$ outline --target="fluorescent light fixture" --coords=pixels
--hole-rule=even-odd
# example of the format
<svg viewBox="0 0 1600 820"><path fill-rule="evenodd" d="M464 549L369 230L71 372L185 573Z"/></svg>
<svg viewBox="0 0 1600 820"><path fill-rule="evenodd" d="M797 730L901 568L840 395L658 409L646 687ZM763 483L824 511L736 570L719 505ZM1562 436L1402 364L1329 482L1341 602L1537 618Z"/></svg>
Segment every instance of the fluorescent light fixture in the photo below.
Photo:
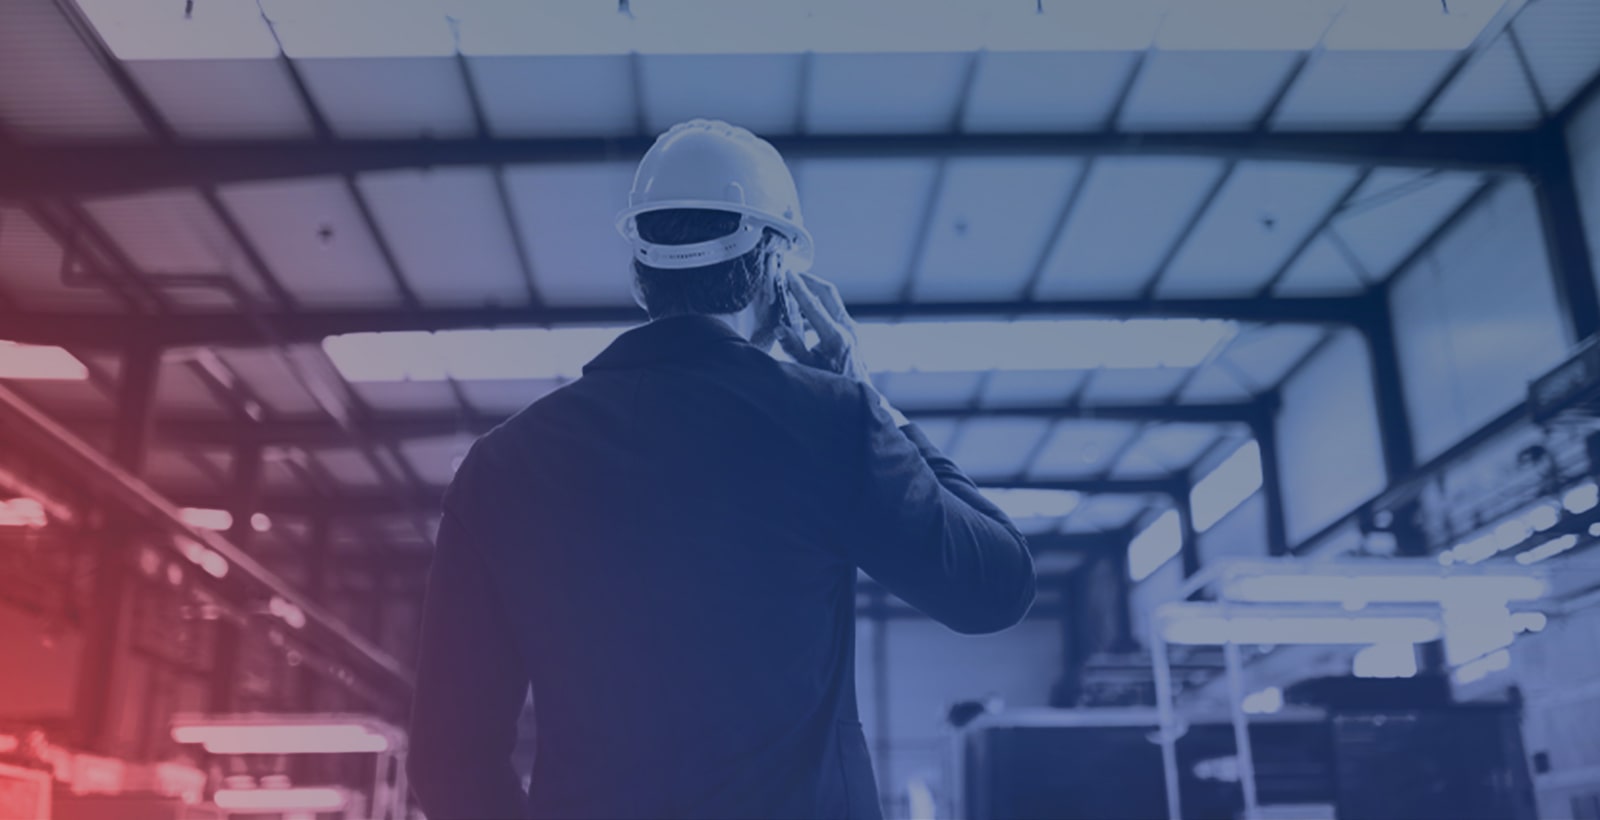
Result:
<svg viewBox="0 0 1600 820"><path fill-rule="evenodd" d="M1502 649L1464 664L1457 668L1452 675L1454 682L1458 685L1465 685L1477 682L1493 673L1510 669L1511 658L1508 650Z"/></svg>
<svg viewBox="0 0 1600 820"><path fill-rule="evenodd" d="M1163 636L1168 643L1190 645L1219 645L1228 643L1270 645L1327 644L1423 643L1439 638L1442 630L1436 620L1418 615L1365 615L1305 614L1281 610L1270 613L1252 613L1238 612L1224 615L1213 604L1167 604L1156 613L1163 621Z"/></svg>
<svg viewBox="0 0 1600 820"><path fill-rule="evenodd" d="M295 788L261 789L220 789L215 792L213 798L217 807L229 812L267 813L308 812L331 812L343 809L347 801L347 795L342 789L329 787L300 787Z"/></svg>
<svg viewBox="0 0 1600 820"><path fill-rule="evenodd" d="M1366 647L1356 652L1352 660L1352 674L1359 678L1410 678L1418 675L1418 671L1415 646L1410 643L1385 642Z"/></svg>
<svg viewBox="0 0 1600 820"><path fill-rule="evenodd" d="M172 737L177 743L200 744L212 754L301 754L380 753L391 748L387 737L369 727L354 723L258 724L216 724L180 725L173 728Z"/></svg>
<svg viewBox="0 0 1600 820"><path fill-rule="evenodd" d="M1512 629L1518 634L1543 632L1548 623L1548 618L1544 613L1536 611L1513 612L1510 616Z"/></svg>
<svg viewBox="0 0 1600 820"><path fill-rule="evenodd" d="M1280 712L1284 706L1284 697L1281 688L1274 686L1270 686L1244 696L1241 702L1241 710L1246 714L1274 714Z"/></svg>
<svg viewBox="0 0 1600 820"><path fill-rule="evenodd" d="M272 526L272 522L270 517L263 513L254 513L251 517L251 526L254 531L260 533L270 532Z"/></svg>
<svg viewBox="0 0 1600 820"><path fill-rule="evenodd" d="M1535 600L1547 594L1548 584L1544 579L1533 575L1486 575L1469 574L1451 575L1340 573L1335 567L1325 574L1314 571L1296 573L1245 575L1233 579L1224 586L1222 595L1230 600L1252 603L1337 603L1341 604L1442 602L1456 600L1508 601Z"/></svg>
<svg viewBox="0 0 1600 820"><path fill-rule="evenodd" d="M1238 326L1232 321L1185 319L1104 320L1100 319L1036 319L1008 321L911 321L895 323L862 323L858 329L861 351L874 370L886 372L1036 371L1041 370L1190 368L1202 363L1214 350L1237 334Z"/></svg>
<svg viewBox="0 0 1600 820"><path fill-rule="evenodd" d="M269 601L268 612L272 615L282 620L293 629L302 629L306 624L306 617L302 609L294 604L277 596L273 596Z"/></svg>
<svg viewBox="0 0 1600 820"><path fill-rule="evenodd" d="M82 362L61 347L32 345L0 340L0 379L56 381L86 381L89 376L87 368Z"/></svg>
<svg viewBox="0 0 1600 820"><path fill-rule="evenodd" d="M209 575L219 579L225 577L229 571L230 565L223 556L188 538L180 537L178 543L181 551L187 559L198 566Z"/></svg>
<svg viewBox="0 0 1600 820"><path fill-rule="evenodd" d="M1600 504L1600 488L1594 481L1585 481L1567 491L1563 496L1562 505L1569 512L1575 515L1587 512Z"/></svg>
<svg viewBox="0 0 1600 820"><path fill-rule="evenodd" d="M355 382L468 380L571 379L580 376L585 365L627 329L622 327L575 327L554 329L529 328L347 334L325 338L323 347L343 376Z"/></svg>
<svg viewBox="0 0 1600 820"><path fill-rule="evenodd" d="M1578 543L1578 537L1574 534L1565 534L1515 556L1517 563L1524 565L1531 565L1559 555L1576 547Z"/></svg>
<svg viewBox="0 0 1600 820"><path fill-rule="evenodd" d="M1016 519L1035 518L1058 518L1068 515L1075 510L1080 501L1080 495L1073 491L1024 488L998 488L988 487L981 489L982 494L1009 516Z"/></svg>
<svg viewBox="0 0 1600 820"><path fill-rule="evenodd" d="M179 514L184 523L196 528L222 532L229 530L233 523L233 517L230 512L225 510L205 508L181 508Z"/></svg>
<svg viewBox="0 0 1600 820"><path fill-rule="evenodd" d="M8 500L0 500L0 527L24 527L34 529L45 527L48 523L48 517L44 507L38 500L22 497Z"/></svg>
<svg viewBox="0 0 1600 820"><path fill-rule="evenodd" d="M1203 533L1231 512L1261 488L1263 481L1259 445L1252 439L1239 448L1212 471L1196 483L1189 496L1196 530Z"/></svg>

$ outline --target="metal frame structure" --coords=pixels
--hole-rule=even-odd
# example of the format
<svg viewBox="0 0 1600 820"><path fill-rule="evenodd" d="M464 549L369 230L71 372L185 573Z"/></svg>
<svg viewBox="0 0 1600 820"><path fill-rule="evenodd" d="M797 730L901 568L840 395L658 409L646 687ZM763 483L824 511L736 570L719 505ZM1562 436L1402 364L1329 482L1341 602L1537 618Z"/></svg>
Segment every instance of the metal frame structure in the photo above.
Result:
<svg viewBox="0 0 1600 820"><path fill-rule="evenodd" d="M126 313L24 312L0 292L0 324L12 340L125 355L112 453L127 473L137 474L150 436L185 446L238 445L246 459L229 491L204 501L221 508L313 511L319 533L305 546L314 587L326 582L328 511L308 498L262 493L248 466L264 447L315 442L354 443L384 482L383 499L339 498L339 504L384 511L436 505L439 489L420 481L397 448L407 438L482 432L499 418L475 409L454 384L455 412L379 416L335 373L321 377L327 419L277 418L222 363L192 368L232 412L232 421L152 419L151 407L163 351L178 348L285 346L313 343L338 333L633 322L642 317L635 309L554 307L542 304L532 263L519 231L511 230L528 303L499 309L422 307L355 181L357 175L380 170L474 166L493 168L500 211L516 226L503 171L508 165L630 160L650 146L643 110L637 114L639 136L617 139L518 139L493 137L469 64L456 56L477 132L463 139L367 140L335 137L291 60L280 57L316 135L309 141L183 140L69 0L55 1L154 140L27 145L0 134L0 198L17 199L74 257L67 267L116 296ZM1525 131L1424 132L1422 119L1485 44L1509 29L1518 2L1464 51L1400 130L1377 132L1280 133L1265 127L1308 60L1301 61L1249 131L1134 133L1116 130L1146 62L1136 62L1102 131L1077 134L971 134L960 131L972 80L971 66L947 135L797 136L772 140L789 158L932 158L999 156L1198 156L1225 160L1274 159L1341 163L1363 170L1261 292L1249 298L1173 299L1155 297L1155 281L1141 299L1035 300L1044 260L1032 271L1024 299L1009 302L885 303L856 306L860 318L951 318L1000 315L1223 318L1242 321L1307 323L1359 330L1367 345L1389 489L1324 530L1291 546L1286 533L1273 396L1240 406L969 408L929 411L928 417L1019 414L1034 417L1244 423L1262 447L1269 553L1300 554L1356 520L1407 502L1428 475L1525 418L1520 407L1496 419L1437 459L1417 465L1390 308L1389 283L1452 231L1504 175L1523 175L1533 182L1558 295L1576 341L1600 331L1600 306L1563 132L1580 105L1596 96L1600 77L1537 128ZM320 175L342 177L404 303L402 311L308 309L299 305L217 193L222 184ZM1270 292L1377 166L1472 170L1490 174L1485 187L1456 210L1418 250L1359 297L1273 298ZM229 279L240 317L177 312L163 293L160 278L139 270L79 203L84 198L169 187L195 187L270 298L261 306ZM1192 476L1182 475L1136 484L1104 476L1080 482L1016 481L1013 486L1171 495L1183 510ZM1066 228L1092 167L1085 166L1053 226L1057 237ZM1187 575L1201 569L1192 527L1185 518L1183 560ZM322 494L331 480L302 467L308 492ZM198 278L212 287L227 287L218 275ZM1169 262L1182 247L1182 236L1164 255ZM1530 71L1512 32L1524 73Z"/></svg>

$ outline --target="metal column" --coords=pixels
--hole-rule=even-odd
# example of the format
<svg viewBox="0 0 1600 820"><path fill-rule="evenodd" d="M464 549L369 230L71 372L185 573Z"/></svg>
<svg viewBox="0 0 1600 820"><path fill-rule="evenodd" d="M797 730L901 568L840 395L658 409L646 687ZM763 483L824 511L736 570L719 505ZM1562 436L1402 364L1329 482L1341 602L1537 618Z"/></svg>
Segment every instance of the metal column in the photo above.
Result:
<svg viewBox="0 0 1600 820"><path fill-rule="evenodd" d="M1537 165L1531 179L1543 230L1548 259L1557 292L1575 343L1580 342L1600 331L1600 299L1597 295L1594 264L1587 242L1585 228L1562 120L1557 120L1540 131Z"/></svg>
<svg viewBox="0 0 1600 820"><path fill-rule="evenodd" d="M102 510L91 530L94 539L93 606L87 615L74 695L74 740L85 749L110 752L113 694L121 690L119 678L129 602L131 525L112 510ZM124 353L117 394L119 414L112 440L112 456L119 466L136 475L144 466L151 415L159 378L161 349L142 345Z"/></svg>

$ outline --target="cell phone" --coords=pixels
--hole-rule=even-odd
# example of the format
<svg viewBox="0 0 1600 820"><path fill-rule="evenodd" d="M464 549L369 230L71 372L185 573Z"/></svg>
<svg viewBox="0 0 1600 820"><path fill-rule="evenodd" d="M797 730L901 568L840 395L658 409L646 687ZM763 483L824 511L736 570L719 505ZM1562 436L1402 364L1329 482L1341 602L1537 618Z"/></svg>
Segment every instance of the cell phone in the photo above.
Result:
<svg viewBox="0 0 1600 820"><path fill-rule="evenodd" d="M805 338L808 327L797 301L791 290L792 277L780 268L778 275L773 276L776 293L773 301L774 319L775 325L791 328L801 340Z"/></svg>

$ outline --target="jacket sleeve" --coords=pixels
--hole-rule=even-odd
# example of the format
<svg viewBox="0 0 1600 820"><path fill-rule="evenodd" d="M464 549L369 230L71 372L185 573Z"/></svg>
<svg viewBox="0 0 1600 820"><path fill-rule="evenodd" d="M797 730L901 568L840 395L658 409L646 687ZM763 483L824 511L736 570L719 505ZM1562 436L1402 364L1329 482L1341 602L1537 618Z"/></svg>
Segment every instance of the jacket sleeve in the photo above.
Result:
<svg viewBox="0 0 1600 820"><path fill-rule="evenodd" d="M526 815L526 795L509 759L517 739L517 724L530 682L497 602L482 544L476 542L466 519L447 505L440 527L424 605L420 655L412 709L408 771L415 794L428 818L519 818Z"/></svg>
<svg viewBox="0 0 1600 820"><path fill-rule="evenodd" d="M865 387L860 398L865 430L856 495L849 523L852 558L863 571L908 603L959 633L978 634L999 631L1021 621L1035 595L1035 569L1025 540L1005 514L981 494L975 484L913 425L899 428Z"/></svg>

